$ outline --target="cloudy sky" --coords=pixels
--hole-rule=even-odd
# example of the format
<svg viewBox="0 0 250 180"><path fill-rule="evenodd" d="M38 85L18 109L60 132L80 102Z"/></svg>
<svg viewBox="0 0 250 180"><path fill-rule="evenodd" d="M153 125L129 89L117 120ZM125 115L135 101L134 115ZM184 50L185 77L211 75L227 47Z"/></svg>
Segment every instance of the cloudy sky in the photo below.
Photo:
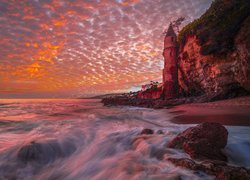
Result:
<svg viewBox="0 0 250 180"><path fill-rule="evenodd" d="M57 97L78 97L117 92L124 92L137 89L142 84L154 80L161 80L163 61L162 53L164 36L162 34L170 22L181 16L186 17L185 24L200 16L210 5L212 0L0 0L0 98Z"/></svg>

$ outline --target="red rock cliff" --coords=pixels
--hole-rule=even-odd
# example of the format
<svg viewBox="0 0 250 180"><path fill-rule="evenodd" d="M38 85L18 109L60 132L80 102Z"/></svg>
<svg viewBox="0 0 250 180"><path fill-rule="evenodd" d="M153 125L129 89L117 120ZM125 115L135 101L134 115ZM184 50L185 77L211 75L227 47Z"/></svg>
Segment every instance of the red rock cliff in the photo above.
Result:
<svg viewBox="0 0 250 180"><path fill-rule="evenodd" d="M187 37L185 44L183 44L178 58L179 70L179 84L183 91L188 94L201 94L205 93L209 95L218 92L223 91L232 86L238 86L242 87L247 90L250 90L250 54L249 50L250 46L249 42L244 38L246 35L245 33L249 30L250 24L250 18L248 18L237 35L235 39L235 50L224 57L217 57L213 55L202 55L200 52L201 47L198 43L197 37L195 35L191 35Z"/></svg>
<svg viewBox="0 0 250 180"><path fill-rule="evenodd" d="M217 5L213 7L213 16L217 11L221 17L226 18L235 12L234 6L241 6L243 10L237 12L240 16L227 22L227 24L223 24L223 19L215 19L210 17L209 11L193 24L194 28L188 31L187 28L191 29L188 25L184 33L180 34L186 38L180 45L180 49L178 59L178 80L181 91L187 95L200 95L202 94L211 95L223 93L225 94L229 92L237 93L238 90L243 91L250 91L250 51L249 53L250 45L250 21L249 12L247 9L249 5L244 1L231 1L233 0L226 1L220 0L215 2ZM225 2L228 7L226 10L228 14L225 15L216 9L219 5L225 6ZM221 27L216 28L212 28L216 21L222 23ZM211 22L208 27L205 22L209 17ZM226 25L227 29L223 29ZM244 13L243 15L238 13Z"/></svg>

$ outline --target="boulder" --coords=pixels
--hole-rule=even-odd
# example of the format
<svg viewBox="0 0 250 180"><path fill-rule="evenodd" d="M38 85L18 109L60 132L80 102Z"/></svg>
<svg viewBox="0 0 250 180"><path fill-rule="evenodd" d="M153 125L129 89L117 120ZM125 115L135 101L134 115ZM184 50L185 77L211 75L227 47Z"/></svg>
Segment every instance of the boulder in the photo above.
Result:
<svg viewBox="0 0 250 180"><path fill-rule="evenodd" d="M40 142L34 142L34 141L20 148L17 154L17 158L22 162L24 163L35 162L41 164L47 164L54 161L58 158L61 158L66 157L70 155L76 151L76 147L73 142L67 141L66 141L61 144L55 140L48 140L50 141Z"/></svg>
<svg viewBox="0 0 250 180"><path fill-rule="evenodd" d="M165 133L161 130L159 130L155 133L158 134L163 134Z"/></svg>
<svg viewBox="0 0 250 180"><path fill-rule="evenodd" d="M175 165L178 166L186 168L191 170L198 171L202 171L210 175L216 176L215 177L216 180L235 179L250 179L250 175L248 171L243 167L236 167L227 165L225 162L217 161L205 161L198 163L190 159L186 158L177 159L175 158L168 158L168 162L169 161Z"/></svg>
<svg viewBox="0 0 250 180"><path fill-rule="evenodd" d="M148 129L146 128L142 130L140 134L142 135L143 134L154 134L154 131L152 129Z"/></svg>
<svg viewBox="0 0 250 180"><path fill-rule="evenodd" d="M223 149L226 145L227 144L228 132L225 127L218 123L210 123L206 122L193 127L191 127L187 129L183 132L179 134L167 144L167 147L174 148L178 148L182 149L193 158L200 159L210 159L221 160L226 161L226 156L222 153L221 149Z"/></svg>
<svg viewBox="0 0 250 180"><path fill-rule="evenodd" d="M221 149L213 146L213 143L211 143L206 139L201 139L196 141L192 141L184 142L183 145L183 150L193 158L196 159L213 159L227 161L227 157L222 153Z"/></svg>

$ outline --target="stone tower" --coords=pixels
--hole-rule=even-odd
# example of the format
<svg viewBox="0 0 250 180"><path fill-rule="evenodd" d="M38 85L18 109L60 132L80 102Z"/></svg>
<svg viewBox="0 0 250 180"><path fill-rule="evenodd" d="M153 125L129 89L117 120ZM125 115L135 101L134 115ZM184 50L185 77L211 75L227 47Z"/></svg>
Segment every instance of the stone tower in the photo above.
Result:
<svg viewBox="0 0 250 180"><path fill-rule="evenodd" d="M163 91L164 99L175 98L178 96L178 76L177 57L177 48L178 50L177 43L177 37L174 31L172 24L170 24L165 36L164 43L164 49L163 54L164 60L163 79Z"/></svg>

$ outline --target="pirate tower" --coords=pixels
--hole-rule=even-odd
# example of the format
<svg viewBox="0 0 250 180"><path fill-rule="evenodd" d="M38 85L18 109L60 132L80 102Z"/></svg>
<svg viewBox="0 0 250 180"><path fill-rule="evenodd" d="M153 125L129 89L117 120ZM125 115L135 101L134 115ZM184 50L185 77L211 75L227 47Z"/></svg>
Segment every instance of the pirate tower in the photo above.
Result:
<svg viewBox="0 0 250 180"><path fill-rule="evenodd" d="M164 42L164 49L163 54L164 60L163 79L163 91L164 99L175 98L178 96L178 76L177 57L177 49L178 51L177 42L177 37L174 31L172 24L170 24L168 29L166 32Z"/></svg>

